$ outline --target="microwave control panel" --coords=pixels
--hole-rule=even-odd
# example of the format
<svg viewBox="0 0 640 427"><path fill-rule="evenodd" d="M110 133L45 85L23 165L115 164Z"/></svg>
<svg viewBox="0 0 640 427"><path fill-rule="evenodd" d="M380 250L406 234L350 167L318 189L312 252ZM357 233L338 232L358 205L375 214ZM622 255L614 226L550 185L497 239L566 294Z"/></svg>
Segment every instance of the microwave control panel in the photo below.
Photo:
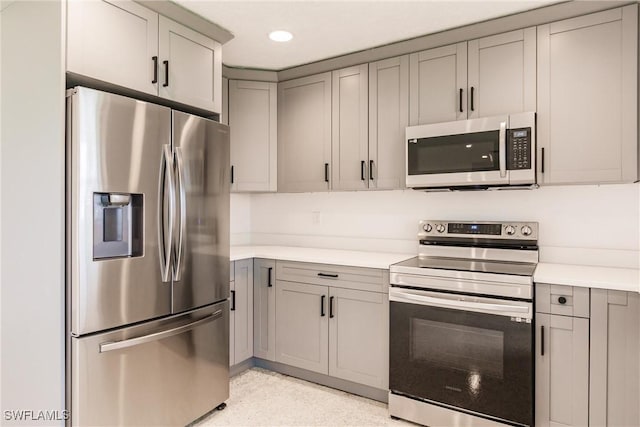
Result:
<svg viewBox="0 0 640 427"><path fill-rule="evenodd" d="M531 169L531 128L519 128L517 129L509 129L507 132L507 169L512 170Z"/></svg>

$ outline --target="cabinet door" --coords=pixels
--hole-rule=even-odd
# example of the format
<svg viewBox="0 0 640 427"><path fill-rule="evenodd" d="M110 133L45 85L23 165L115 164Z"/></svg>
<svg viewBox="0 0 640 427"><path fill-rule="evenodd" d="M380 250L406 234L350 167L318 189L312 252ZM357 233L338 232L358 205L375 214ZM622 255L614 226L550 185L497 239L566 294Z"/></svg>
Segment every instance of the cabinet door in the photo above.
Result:
<svg viewBox="0 0 640 427"><path fill-rule="evenodd" d="M380 389L388 389L388 359L389 349L388 340L389 306L387 294L351 290L331 287L330 291L329 306L329 375Z"/></svg>
<svg viewBox="0 0 640 427"><path fill-rule="evenodd" d="M234 364L239 363L253 356L253 259L235 261L235 274L234 287L235 295L232 302L234 310Z"/></svg>
<svg viewBox="0 0 640 427"><path fill-rule="evenodd" d="M368 96L368 68L367 64L352 67L332 72L332 189L349 190L366 189L368 185Z"/></svg>
<svg viewBox="0 0 640 427"><path fill-rule="evenodd" d="M330 189L331 129L331 73L321 74L279 83L278 89L278 187L281 192L320 191Z"/></svg>
<svg viewBox="0 0 640 427"><path fill-rule="evenodd" d="M220 113L222 105L222 79L221 44L203 35L160 15L159 22L159 40L160 76L159 95L171 100L210 111Z"/></svg>
<svg viewBox="0 0 640 427"><path fill-rule="evenodd" d="M405 129L409 123L409 55L374 62L369 64L369 166L368 172L369 182L369 188L388 189L404 188L405 178Z"/></svg>
<svg viewBox="0 0 640 427"><path fill-rule="evenodd" d="M589 319L537 313L536 318L536 422L536 426L588 426L589 387Z"/></svg>
<svg viewBox="0 0 640 427"><path fill-rule="evenodd" d="M544 184L628 182L637 180L637 124L638 118L637 95L637 49L638 45L637 24L638 17L637 4L544 25L538 27L538 135L539 153L538 182Z"/></svg>
<svg viewBox="0 0 640 427"><path fill-rule="evenodd" d="M229 124L232 129L230 137L231 151L231 165L234 177L231 190L236 192L251 191L276 191L277 179L277 118L276 83L230 80L229 85Z"/></svg>
<svg viewBox="0 0 640 427"><path fill-rule="evenodd" d="M158 14L132 1L92 1L70 0L67 7L67 71L94 78L150 94L157 95L157 84L154 80L154 59L158 54Z"/></svg>
<svg viewBox="0 0 640 427"><path fill-rule="evenodd" d="M589 420L592 426L640 426L640 294L633 292L626 292L598 289L591 289L590 391Z"/></svg>
<svg viewBox="0 0 640 427"><path fill-rule="evenodd" d="M275 261L264 259L254 259L254 313L253 321L254 347L254 356L268 360L275 361L275 334L276 330L275 311L275 298L276 294L275 289Z"/></svg>
<svg viewBox="0 0 640 427"><path fill-rule="evenodd" d="M468 42L468 118L484 117L532 111L536 111L536 27L524 29L474 40Z"/></svg>
<svg viewBox="0 0 640 427"><path fill-rule="evenodd" d="M277 280L276 285L276 361L323 374L328 374L328 287Z"/></svg>
<svg viewBox="0 0 640 427"><path fill-rule="evenodd" d="M231 301L229 305L229 366L233 366L235 363L235 309L234 305L235 291L235 285L234 281L230 281L230 291Z"/></svg>
<svg viewBox="0 0 640 427"><path fill-rule="evenodd" d="M456 44L410 54L410 125L417 125L458 120L467 118L466 100L467 76L467 42Z"/></svg>

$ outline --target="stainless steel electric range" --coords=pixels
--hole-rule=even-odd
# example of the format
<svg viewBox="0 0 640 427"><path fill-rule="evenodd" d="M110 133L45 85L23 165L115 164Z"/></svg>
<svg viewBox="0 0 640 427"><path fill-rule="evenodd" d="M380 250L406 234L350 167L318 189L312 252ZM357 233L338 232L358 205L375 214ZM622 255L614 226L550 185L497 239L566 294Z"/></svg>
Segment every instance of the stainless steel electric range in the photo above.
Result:
<svg viewBox="0 0 640 427"><path fill-rule="evenodd" d="M390 379L389 411L392 416L431 426L452 426L501 425L532 426L534 414L533 275L538 259L538 224L534 222L471 222L421 221L419 227L419 256L390 266Z"/></svg>

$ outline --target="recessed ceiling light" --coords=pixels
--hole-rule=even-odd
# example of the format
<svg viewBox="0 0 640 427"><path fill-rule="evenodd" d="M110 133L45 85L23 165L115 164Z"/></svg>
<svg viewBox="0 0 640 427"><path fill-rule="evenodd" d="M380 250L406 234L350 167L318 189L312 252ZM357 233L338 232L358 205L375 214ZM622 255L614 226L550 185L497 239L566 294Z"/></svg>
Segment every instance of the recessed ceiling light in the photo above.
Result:
<svg viewBox="0 0 640 427"><path fill-rule="evenodd" d="M293 36L290 32L282 30L278 30L270 33L269 36L270 39L277 42L285 42L290 41L293 37Z"/></svg>

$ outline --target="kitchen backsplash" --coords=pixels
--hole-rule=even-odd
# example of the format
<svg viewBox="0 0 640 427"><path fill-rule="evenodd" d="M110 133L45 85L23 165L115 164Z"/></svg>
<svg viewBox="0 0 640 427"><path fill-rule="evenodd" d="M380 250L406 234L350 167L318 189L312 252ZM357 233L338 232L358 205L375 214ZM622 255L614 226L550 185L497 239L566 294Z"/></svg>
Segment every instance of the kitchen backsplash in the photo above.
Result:
<svg viewBox="0 0 640 427"><path fill-rule="evenodd" d="M544 187L534 190L518 190L436 193L428 193L410 190L273 194L233 194L231 198L231 244L286 245L376 251L416 253L417 247L417 224L420 219L467 220L497 220L536 221L540 223L540 235L539 240L541 261L640 268L640 184L630 184L591 186L564 186Z"/></svg>

